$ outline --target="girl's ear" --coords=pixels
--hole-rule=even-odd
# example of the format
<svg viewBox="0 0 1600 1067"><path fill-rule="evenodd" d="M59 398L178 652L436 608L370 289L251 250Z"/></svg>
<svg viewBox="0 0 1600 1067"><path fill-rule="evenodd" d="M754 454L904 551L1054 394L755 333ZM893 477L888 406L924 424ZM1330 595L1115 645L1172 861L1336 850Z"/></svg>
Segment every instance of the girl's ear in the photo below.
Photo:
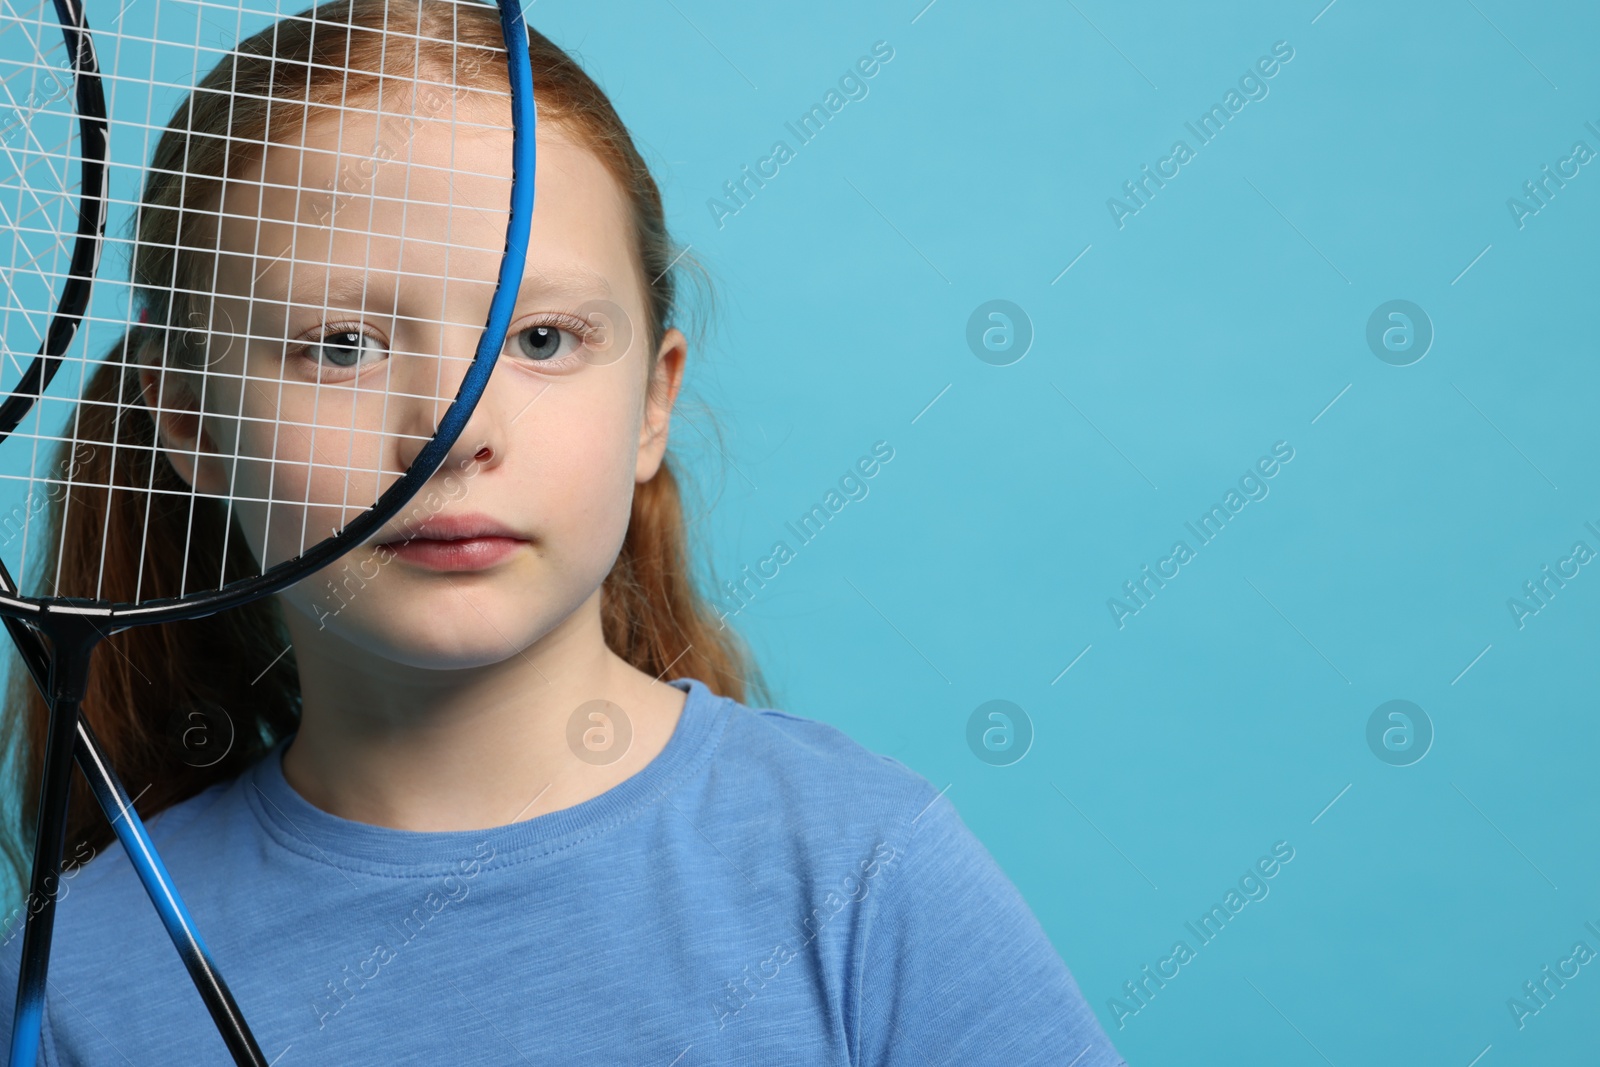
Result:
<svg viewBox="0 0 1600 1067"><path fill-rule="evenodd" d="M667 446L671 412L682 383L687 351L687 337L675 327L667 330L662 339L651 380L647 384L645 410L640 432L636 469L636 483L643 484L653 478L659 468Z"/></svg>
<svg viewBox="0 0 1600 1067"><path fill-rule="evenodd" d="M156 444L183 480L198 492L205 494L219 494L225 489L226 478L209 434L204 429L198 400L189 384L190 375L180 370L145 361L145 353L140 352L139 379L141 395L156 429Z"/></svg>

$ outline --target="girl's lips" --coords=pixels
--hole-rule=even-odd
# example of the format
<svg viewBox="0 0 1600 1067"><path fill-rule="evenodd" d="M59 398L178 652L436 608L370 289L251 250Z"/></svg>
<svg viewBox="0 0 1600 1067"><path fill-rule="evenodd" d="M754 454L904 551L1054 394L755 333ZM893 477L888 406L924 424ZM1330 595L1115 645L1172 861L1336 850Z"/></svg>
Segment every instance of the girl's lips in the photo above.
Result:
<svg viewBox="0 0 1600 1067"><path fill-rule="evenodd" d="M405 561L428 569L440 571L464 571L486 569L507 559L527 542L518 538L502 536L482 536L451 540L442 540L422 538L387 544L396 557Z"/></svg>

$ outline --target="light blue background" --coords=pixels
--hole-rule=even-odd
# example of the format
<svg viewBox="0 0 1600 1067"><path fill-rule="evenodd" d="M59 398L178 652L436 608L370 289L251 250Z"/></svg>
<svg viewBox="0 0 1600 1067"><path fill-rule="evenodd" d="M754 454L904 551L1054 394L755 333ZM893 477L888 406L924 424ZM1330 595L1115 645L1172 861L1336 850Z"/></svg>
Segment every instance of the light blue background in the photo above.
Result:
<svg viewBox="0 0 1600 1067"><path fill-rule="evenodd" d="M756 4L706 0L540 0L529 20L578 56L608 91L658 174L675 234L713 274L721 304L672 437L711 505L697 524L717 579L751 566L879 440L895 457L737 616L786 710L831 722L939 784L1018 885L1130 1063L1549 1065L1593 1056L1600 963L1588 965L1519 1031L1506 1002L1600 923L1593 634L1600 619L1600 568L1587 567L1519 630L1506 601L1600 522L1590 398L1596 393L1592 245L1600 215L1600 166L1589 165L1519 230L1505 202L1600 124L1599 14L1579 3L1520 6L1504 1L1185 4L907 2ZM1158 558L1277 440L1296 450L1268 487L1120 630L1105 603ZM1116 227L1105 202L1158 158L1278 40L1295 56L1138 214ZM1295 859L1122 1028L1109 1003L1199 917L1280 840ZM718 226L706 202L757 160L879 40L895 57L737 215ZM1421 304L1437 332L1427 357L1405 368L1379 361L1364 339L1369 314L1393 298ZM976 359L965 338L970 312L994 298L1024 307L1036 335L1027 356L1003 368ZM1006 768L982 763L965 741L969 715L993 698L1020 704L1036 732L1026 757ZM1367 717L1397 697L1425 708L1437 735L1420 763L1388 766L1367 747Z"/></svg>
<svg viewBox="0 0 1600 1067"><path fill-rule="evenodd" d="M1024 893L1130 1063L1547 1065L1593 1056L1600 964L1587 966L1519 1031L1505 1002L1600 923L1595 696L1600 570L1587 567L1519 631L1506 601L1600 522L1591 409L1596 385L1592 255L1600 204L1600 168L1586 167L1519 231L1505 203L1600 123L1594 8L1481 0L1428 3L971 3L543 2L529 8L533 24L575 52L608 90L658 172L676 235L714 274L722 313L690 376L696 401L674 425L674 446L708 482L710 560L720 579L756 562L875 440L893 444L895 459L739 614L786 709L831 722L939 784ZM1115 626L1105 602L1172 543L1279 439L1295 459L1124 628ZM1168 147L1278 40L1295 58L1120 231L1105 203ZM1276 841L1290 842L1296 857L1121 1030L1107 1001L1168 949ZM879 39L894 47L893 61L721 229L705 202L751 165ZM1021 304L1037 331L1031 352L1011 367L981 363L964 342L969 312L996 297ZM967 716L995 697L1022 705L1037 729L1032 751L1011 767L986 766L965 744ZM1426 758L1407 768L1380 763L1364 740L1371 711L1397 697L1424 707L1437 733ZM1427 357L1406 368L1380 362L1364 341L1368 315L1392 298L1421 304L1437 331Z"/></svg>

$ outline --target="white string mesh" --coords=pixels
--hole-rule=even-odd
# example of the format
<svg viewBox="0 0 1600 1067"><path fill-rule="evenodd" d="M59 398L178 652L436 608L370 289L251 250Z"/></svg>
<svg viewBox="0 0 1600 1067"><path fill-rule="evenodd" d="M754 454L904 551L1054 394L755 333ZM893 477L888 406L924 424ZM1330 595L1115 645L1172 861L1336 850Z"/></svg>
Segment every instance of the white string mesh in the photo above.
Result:
<svg viewBox="0 0 1600 1067"><path fill-rule="evenodd" d="M89 597L119 606L214 591L308 550L369 508L413 461L457 391L482 330L502 250L510 192L508 87L496 8L474 0L375 0L323 6L313 18L304 3L121 0L89 15L109 117L108 223L90 305L53 379L0 449L0 555L29 595ZM71 59L51 2L0 0L0 243L0 335L0 400L16 391L43 343L64 291L77 233L83 163ZM593 278L541 279L576 302L595 291Z"/></svg>

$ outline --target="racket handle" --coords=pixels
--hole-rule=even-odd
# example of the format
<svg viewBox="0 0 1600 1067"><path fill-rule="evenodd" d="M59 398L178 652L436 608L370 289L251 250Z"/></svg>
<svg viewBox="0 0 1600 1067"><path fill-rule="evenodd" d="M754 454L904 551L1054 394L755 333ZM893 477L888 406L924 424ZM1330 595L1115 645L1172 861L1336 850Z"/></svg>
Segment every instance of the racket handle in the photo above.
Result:
<svg viewBox="0 0 1600 1067"><path fill-rule="evenodd" d="M58 699L52 699L36 826L35 843L18 980L9 1061L12 1067L35 1067L38 1056L48 968L67 819L79 702L77 698L59 699L61 693L81 693L97 635L88 636L93 627L66 621L50 635L56 655L51 663L49 692Z"/></svg>
<svg viewBox="0 0 1600 1067"><path fill-rule="evenodd" d="M211 958L140 819L127 792L106 759L88 722L78 717L74 758L122 845L171 938L237 1067L266 1067L267 1063L240 1009ZM7 616L3 621L41 693L48 693L49 658L39 634L17 619ZM0 587L10 587L10 576L0 562ZM12 1063L31 1064L32 1060L17 1060L13 1049Z"/></svg>

